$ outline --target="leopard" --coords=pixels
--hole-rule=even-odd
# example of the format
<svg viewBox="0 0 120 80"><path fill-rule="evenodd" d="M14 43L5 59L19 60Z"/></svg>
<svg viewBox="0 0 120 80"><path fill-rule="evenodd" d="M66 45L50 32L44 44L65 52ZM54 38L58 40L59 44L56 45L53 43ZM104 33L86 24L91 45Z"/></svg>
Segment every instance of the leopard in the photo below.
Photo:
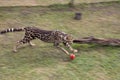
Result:
<svg viewBox="0 0 120 80"><path fill-rule="evenodd" d="M64 32L57 30L46 30L40 29L36 27L33 27L29 26L31 27L17 28L10 28L0 31L0 34L5 34L11 32L17 32L24 31L25 34L24 35L22 39L16 42L16 44L13 48L13 52L17 52L19 48L22 44L26 44L27 43L31 46L35 46L35 44L30 41L37 39L38 39L44 42L51 43L53 43L53 47L54 46L59 49L61 50L68 55L70 55L69 51L67 50L61 45L59 44L63 44L65 46L71 51L75 53L79 51L77 49L73 49L71 45L72 43L73 45L73 36L70 34L68 34Z"/></svg>

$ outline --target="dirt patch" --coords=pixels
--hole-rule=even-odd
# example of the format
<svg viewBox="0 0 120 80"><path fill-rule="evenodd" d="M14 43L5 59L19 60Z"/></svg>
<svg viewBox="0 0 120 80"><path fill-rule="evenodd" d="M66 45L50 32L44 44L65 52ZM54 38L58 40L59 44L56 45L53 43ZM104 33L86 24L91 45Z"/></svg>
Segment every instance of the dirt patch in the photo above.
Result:
<svg viewBox="0 0 120 80"><path fill-rule="evenodd" d="M7 0L0 0L0 6L35 6L39 4L34 0L9 0L11 1Z"/></svg>

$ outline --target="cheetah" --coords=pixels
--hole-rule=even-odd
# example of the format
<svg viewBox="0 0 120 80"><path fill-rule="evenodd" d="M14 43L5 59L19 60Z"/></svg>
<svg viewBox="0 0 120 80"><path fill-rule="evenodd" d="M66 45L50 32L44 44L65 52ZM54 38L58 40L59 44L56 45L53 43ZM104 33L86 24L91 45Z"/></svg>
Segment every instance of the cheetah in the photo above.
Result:
<svg viewBox="0 0 120 80"><path fill-rule="evenodd" d="M11 28L4 30L0 31L0 34L4 34L10 32L12 32L25 31L25 35L24 35L23 39L22 39L18 41L17 42L13 49L14 52L17 52L20 45L27 43L31 46L32 46L36 45L31 42L31 41L35 39L38 39L45 42L52 43L53 43L54 46L59 49L66 53L68 55L70 54L67 50L60 46L60 43L64 43L62 44L67 47L67 49L68 47L70 51L74 52L78 52L77 50L72 48L71 45L73 42L73 38L70 34L66 34L66 33L61 31L55 30L51 31L53 30L49 31L51 30L43 30L36 27L27 27L23 28Z"/></svg>

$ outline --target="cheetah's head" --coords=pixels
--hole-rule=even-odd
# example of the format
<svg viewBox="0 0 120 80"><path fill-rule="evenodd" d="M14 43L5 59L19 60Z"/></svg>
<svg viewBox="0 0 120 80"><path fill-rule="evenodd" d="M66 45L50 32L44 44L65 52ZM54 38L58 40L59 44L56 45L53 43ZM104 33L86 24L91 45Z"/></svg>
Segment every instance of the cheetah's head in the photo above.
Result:
<svg viewBox="0 0 120 80"><path fill-rule="evenodd" d="M73 39L72 35L67 34L64 38L64 41L69 44L72 44L73 43Z"/></svg>

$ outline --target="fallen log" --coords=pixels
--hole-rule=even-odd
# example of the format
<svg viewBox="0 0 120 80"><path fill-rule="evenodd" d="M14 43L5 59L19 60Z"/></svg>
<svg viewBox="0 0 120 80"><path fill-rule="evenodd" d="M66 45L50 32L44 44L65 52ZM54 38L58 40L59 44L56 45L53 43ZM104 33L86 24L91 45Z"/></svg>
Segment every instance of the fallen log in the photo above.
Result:
<svg viewBox="0 0 120 80"><path fill-rule="evenodd" d="M88 37L85 37L81 39L73 40L73 43L77 43L82 44L86 43L87 44L91 44L95 43L96 44L105 45L116 46L120 46L120 39L116 39L110 38L111 39L100 38L96 38L92 36Z"/></svg>

